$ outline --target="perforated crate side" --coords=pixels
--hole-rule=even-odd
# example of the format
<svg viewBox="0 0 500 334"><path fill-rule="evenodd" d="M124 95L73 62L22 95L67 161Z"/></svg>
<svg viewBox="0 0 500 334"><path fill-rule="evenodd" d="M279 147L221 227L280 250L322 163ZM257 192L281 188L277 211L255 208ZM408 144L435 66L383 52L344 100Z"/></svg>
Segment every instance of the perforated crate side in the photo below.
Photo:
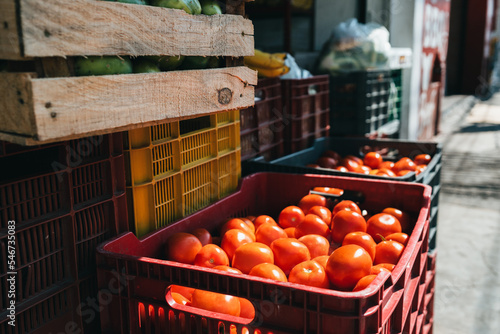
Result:
<svg viewBox="0 0 500 334"><path fill-rule="evenodd" d="M301 118L311 114L318 113L327 112L330 110L329 89L329 75L319 75L311 78L301 79L286 79L282 80L283 106L287 119L292 118Z"/></svg>

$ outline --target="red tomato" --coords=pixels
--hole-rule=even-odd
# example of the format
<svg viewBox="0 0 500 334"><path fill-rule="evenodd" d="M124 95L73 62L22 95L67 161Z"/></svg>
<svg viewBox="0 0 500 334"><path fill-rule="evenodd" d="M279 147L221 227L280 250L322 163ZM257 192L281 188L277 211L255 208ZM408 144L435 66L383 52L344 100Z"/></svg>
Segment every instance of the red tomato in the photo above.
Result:
<svg viewBox="0 0 500 334"><path fill-rule="evenodd" d="M248 243L241 246L235 251L233 258L233 267L240 270L243 274L248 274L253 267L261 263L269 263L274 264L274 257L273 252L270 247L264 244L256 242ZM277 239L275 242L279 240L289 240L287 239Z"/></svg>
<svg viewBox="0 0 500 334"><path fill-rule="evenodd" d="M363 171L362 170L360 167L361 165L357 162L354 160L346 158L345 158L340 161L341 166L343 166L350 172L355 172L359 173Z"/></svg>
<svg viewBox="0 0 500 334"><path fill-rule="evenodd" d="M210 311L215 312L226 314L239 317L240 315L240 302L238 297L202 290L196 289L192 295L191 306L197 308Z"/></svg>
<svg viewBox="0 0 500 334"><path fill-rule="evenodd" d="M368 219L366 227L366 232L371 235L376 242L379 242L383 239L379 236L385 237L393 233L401 233L401 225L398 219L391 215L386 213L380 213L375 215Z"/></svg>
<svg viewBox="0 0 500 334"><path fill-rule="evenodd" d="M356 156L352 155L348 155L344 157L346 158L345 159L353 160L354 161L359 165L363 165L363 160L360 158Z"/></svg>
<svg viewBox="0 0 500 334"><path fill-rule="evenodd" d="M381 263L383 264L379 264L371 267L370 274L373 275L377 275L383 271L391 273L395 265L391 264Z"/></svg>
<svg viewBox="0 0 500 334"><path fill-rule="evenodd" d="M363 161L364 165L365 165L373 169L377 169L383 161L382 157L379 153L375 152L370 152L366 154Z"/></svg>
<svg viewBox="0 0 500 334"><path fill-rule="evenodd" d="M203 228L196 228L190 233L192 234L198 238L202 244L202 246L212 243L212 237L209 231Z"/></svg>
<svg viewBox="0 0 500 334"><path fill-rule="evenodd" d="M378 169L387 169L392 170L393 166L394 166L394 162L389 161L385 161L383 162L379 165Z"/></svg>
<svg viewBox="0 0 500 334"><path fill-rule="evenodd" d="M346 235L343 240L342 245L354 244L363 247L374 261L376 249L376 244L372 237L368 234L364 232L351 232Z"/></svg>
<svg viewBox="0 0 500 334"><path fill-rule="evenodd" d="M406 157L403 157L405 158L401 158L398 162L397 161L394 165L392 169L393 172L397 174L399 172L403 170L407 170L414 171L416 170L416 164L410 159Z"/></svg>
<svg viewBox="0 0 500 334"><path fill-rule="evenodd" d="M330 244L328 240L324 237L320 235L312 234L308 234L310 235L305 235L299 238L298 241L302 242L309 250L311 258L315 258L319 256L325 255L329 255Z"/></svg>
<svg viewBox="0 0 500 334"><path fill-rule="evenodd" d="M352 290L360 279L365 276L369 275L372 264L371 256L361 247L357 245L345 245L335 250L330 256L325 269L328 277L331 283L335 288L343 290Z"/></svg>
<svg viewBox="0 0 500 334"><path fill-rule="evenodd" d="M406 246L409 239L409 236L405 233L395 233L391 234L386 237L386 240L391 240L396 241L400 243L404 246Z"/></svg>
<svg viewBox="0 0 500 334"><path fill-rule="evenodd" d="M255 317L255 309L252 303L247 299L243 298L239 298L240 304L240 317L251 319L254 319Z"/></svg>
<svg viewBox="0 0 500 334"><path fill-rule="evenodd" d="M230 267L230 266L221 265L211 268L214 269L215 269L232 273L237 274L241 274L243 273L239 270L235 268Z"/></svg>
<svg viewBox="0 0 500 334"><path fill-rule="evenodd" d="M363 290L369 286L377 276L378 275L367 275L359 280L356 285L353 289L353 292L359 291Z"/></svg>
<svg viewBox="0 0 500 334"><path fill-rule="evenodd" d="M238 218L233 218L229 220L222 226L220 235L223 236L229 230L234 229L238 229L248 233L248 235L252 237L253 241L255 241L255 236L250 226L248 225L242 220Z"/></svg>
<svg viewBox="0 0 500 334"><path fill-rule="evenodd" d="M337 195L339 196L343 194L344 193L343 189L326 187L314 187L313 190L314 191L331 194Z"/></svg>
<svg viewBox="0 0 500 334"><path fill-rule="evenodd" d="M279 216L278 221L279 225L283 228L293 227L297 226L300 222L302 222L305 216L304 212L297 206L289 206L284 209L281 212Z"/></svg>
<svg viewBox="0 0 500 334"><path fill-rule="evenodd" d="M296 226L295 231L295 238L299 238L305 235L311 234L315 234L320 235L326 237L328 236L330 232L329 225L324 222L321 218L314 214L308 214L300 224Z"/></svg>
<svg viewBox="0 0 500 334"><path fill-rule="evenodd" d="M432 157L428 154L418 154L414 159L414 163L417 165L428 165L432 159Z"/></svg>
<svg viewBox="0 0 500 334"><path fill-rule="evenodd" d="M181 295L188 300L191 301L192 295L195 289L193 288L186 287L177 285L172 285L170 289L170 290L172 293L176 293Z"/></svg>
<svg viewBox="0 0 500 334"><path fill-rule="evenodd" d="M342 210L354 211L360 213L358 214L362 214L362 213L359 207L355 202L348 200L343 200L335 205L332 211L332 219L335 215L335 214Z"/></svg>
<svg viewBox="0 0 500 334"><path fill-rule="evenodd" d="M293 267L299 263L311 259L309 250L305 245L296 239L290 238L284 239L278 239L274 241L270 246L274 255L274 264L281 268L286 275L288 275Z"/></svg>
<svg viewBox="0 0 500 334"><path fill-rule="evenodd" d="M330 283L326 274L324 267L317 262L312 260L308 260L300 263L294 266L290 272L289 277L289 282L294 283L320 288L329 288Z"/></svg>
<svg viewBox="0 0 500 334"><path fill-rule="evenodd" d="M312 260L317 262L318 263L324 268L326 268L327 262L329 258L329 255L323 255L313 258Z"/></svg>
<svg viewBox="0 0 500 334"><path fill-rule="evenodd" d="M337 171L344 172L349 172L349 171L346 167L342 166L339 166L335 168Z"/></svg>
<svg viewBox="0 0 500 334"><path fill-rule="evenodd" d="M248 225L253 233L255 233L255 227L253 223L250 219L246 218L238 218L240 219Z"/></svg>
<svg viewBox="0 0 500 334"><path fill-rule="evenodd" d="M391 169L383 168L379 168L377 174L375 175L379 175L391 177L395 177L397 176Z"/></svg>
<svg viewBox="0 0 500 334"><path fill-rule="evenodd" d="M274 240L281 238L287 238L288 236L284 230L280 227L276 225L267 223L266 224L262 224L257 230L255 235L256 237L256 241L262 243L263 243L269 246Z"/></svg>
<svg viewBox="0 0 500 334"><path fill-rule="evenodd" d="M340 154L336 152L331 150L326 150L328 151L324 151L322 155L325 156L330 157L338 161L342 158Z"/></svg>
<svg viewBox="0 0 500 334"><path fill-rule="evenodd" d="M376 254L374 262L375 265L382 263L388 263L396 265L404 249L403 245L395 241L387 240L388 241L383 241L378 244L377 243Z"/></svg>
<svg viewBox="0 0 500 334"><path fill-rule="evenodd" d="M314 206L318 206L316 205L323 206L327 207L327 202L325 197L320 195L314 194L309 194L305 196L300 200L298 205L304 213L307 213Z"/></svg>
<svg viewBox="0 0 500 334"><path fill-rule="evenodd" d="M234 255L235 250L239 248L242 245L253 242L254 240L250 235L250 234L242 230L237 229L233 229L226 232L222 238L221 243L221 247L226 253L230 261L231 261Z"/></svg>
<svg viewBox="0 0 500 334"><path fill-rule="evenodd" d="M276 221L271 217L267 215L261 215L257 217L253 221L255 228L256 231L262 224L269 223L276 225L277 225Z"/></svg>
<svg viewBox="0 0 500 334"><path fill-rule="evenodd" d="M333 217L332 222L332 231L331 229L332 240L337 243L342 243L345 236L352 232L366 232L367 224L363 216L357 212L353 211L341 210Z"/></svg>
<svg viewBox="0 0 500 334"><path fill-rule="evenodd" d="M287 277L281 268L273 264L267 263L262 263L255 266L250 270L249 275L270 279L283 282L287 282L288 281Z"/></svg>
<svg viewBox="0 0 500 334"><path fill-rule="evenodd" d="M406 213L398 209L389 207L383 210L382 213L386 213L391 215L395 217L400 223L402 230L402 231L409 232L411 228L410 223L410 216Z"/></svg>
<svg viewBox="0 0 500 334"><path fill-rule="evenodd" d="M290 228L285 228L284 230L289 238L295 238L295 232L296 228L294 227L288 227Z"/></svg>
<svg viewBox="0 0 500 334"><path fill-rule="evenodd" d="M228 256L224 250L218 246L213 244L209 244L204 246L203 246L196 256L194 261L194 265L202 266L203 267L212 268L219 265L229 265L229 260Z"/></svg>
<svg viewBox="0 0 500 334"><path fill-rule="evenodd" d="M323 168L328 168L332 169L336 167L338 163L338 161L330 157L321 157L317 159L316 164Z"/></svg>
<svg viewBox="0 0 500 334"><path fill-rule="evenodd" d="M331 222L332 215L330 210L328 208L321 206L314 206L309 210L308 214L314 214L321 218L328 226L330 226Z"/></svg>
<svg viewBox="0 0 500 334"><path fill-rule="evenodd" d="M193 264L197 253L202 249L202 245L199 239L195 236L191 234L187 233L180 232L175 234L168 238L167 243L166 256L168 260L170 260L188 264Z"/></svg>

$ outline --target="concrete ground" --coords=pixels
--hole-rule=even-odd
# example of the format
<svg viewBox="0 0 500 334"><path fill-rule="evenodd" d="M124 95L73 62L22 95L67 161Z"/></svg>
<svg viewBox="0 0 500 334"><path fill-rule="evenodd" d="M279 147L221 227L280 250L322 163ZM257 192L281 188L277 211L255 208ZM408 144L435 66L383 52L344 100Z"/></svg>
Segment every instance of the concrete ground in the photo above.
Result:
<svg viewBox="0 0 500 334"><path fill-rule="evenodd" d="M472 110L466 106L467 102L465 97L448 99L447 103L456 107L455 111L448 105L449 112L444 115L442 122L442 133L435 139L443 142L443 166L441 178L442 185L439 206L437 245L436 280L434 318L434 334L500 334L500 94L496 93L489 101L477 103Z"/></svg>

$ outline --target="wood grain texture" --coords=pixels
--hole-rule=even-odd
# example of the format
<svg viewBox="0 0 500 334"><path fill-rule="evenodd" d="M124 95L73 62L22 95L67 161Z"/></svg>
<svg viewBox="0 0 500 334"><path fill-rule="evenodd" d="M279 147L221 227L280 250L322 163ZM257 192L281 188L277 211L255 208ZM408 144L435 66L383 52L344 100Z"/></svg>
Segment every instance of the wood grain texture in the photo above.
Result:
<svg viewBox="0 0 500 334"><path fill-rule="evenodd" d="M16 5L15 0L0 0L0 59L6 59L17 60L22 59L22 54L19 36L18 23L16 16Z"/></svg>
<svg viewBox="0 0 500 334"><path fill-rule="evenodd" d="M24 47L24 56L29 57L73 56L80 55L175 55L198 56L228 56L239 57L253 54L254 43L252 22L238 15L190 15L180 10L102 1L82 0L19 0L21 5L21 16Z"/></svg>
<svg viewBox="0 0 500 334"><path fill-rule="evenodd" d="M245 108L254 105L254 87L257 83L257 73L245 67L234 67L217 69L168 72L149 74L139 74L104 76L37 79L32 80L33 106L37 129L37 140L41 142L72 136L83 136L125 127L132 125L169 119L174 120L228 110Z"/></svg>
<svg viewBox="0 0 500 334"><path fill-rule="evenodd" d="M33 73L0 73L0 90L2 97L0 100L0 131L29 135L34 135L35 131L34 118L32 112L32 103L31 78L37 76Z"/></svg>

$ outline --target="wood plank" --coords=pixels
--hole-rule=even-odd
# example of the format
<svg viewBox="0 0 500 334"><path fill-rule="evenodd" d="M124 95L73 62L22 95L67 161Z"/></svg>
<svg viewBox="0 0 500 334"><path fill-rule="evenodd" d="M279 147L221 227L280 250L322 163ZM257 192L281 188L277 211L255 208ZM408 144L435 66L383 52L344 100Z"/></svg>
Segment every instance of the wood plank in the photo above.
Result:
<svg viewBox="0 0 500 334"><path fill-rule="evenodd" d="M37 128L37 140L43 142L75 135L82 136L125 127L131 125L170 119L176 119L203 115L219 111L245 108L254 105L254 87L257 83L257 73L245 67L234 67L208 70L178 71L149 74L139 74L104 76L36 79L32 81L34 115Z"/></svg>
<svg viewBox="0 0 500 334"><path fill-rule="evenodd" d="M21 4L21 16L24 47L24 56L29 57L73 56L78 55L175 55L198 56L228 56L239 57L253 54L254 43L252 22L238 15L190 15L180 10L102 1L82 0L19 0Z"/></svg>
<svg viewBox="0 0 500 334"><path fill-rule="evenodd" d="M16 12L16 5L15 0L0 0L0 58L5 59L18 60L22 59L21 45L20 42L17 17Z"/></svg>
<svg viewBox="0 0 500 334"><path fill-rule="evenodd" d="M32 111L32 102L31 79L37 75L33 73L0 73L0 90L2 97L0 100L0 131L5 131L29 135L35 135L35 130L34 119Z"/></svg>

